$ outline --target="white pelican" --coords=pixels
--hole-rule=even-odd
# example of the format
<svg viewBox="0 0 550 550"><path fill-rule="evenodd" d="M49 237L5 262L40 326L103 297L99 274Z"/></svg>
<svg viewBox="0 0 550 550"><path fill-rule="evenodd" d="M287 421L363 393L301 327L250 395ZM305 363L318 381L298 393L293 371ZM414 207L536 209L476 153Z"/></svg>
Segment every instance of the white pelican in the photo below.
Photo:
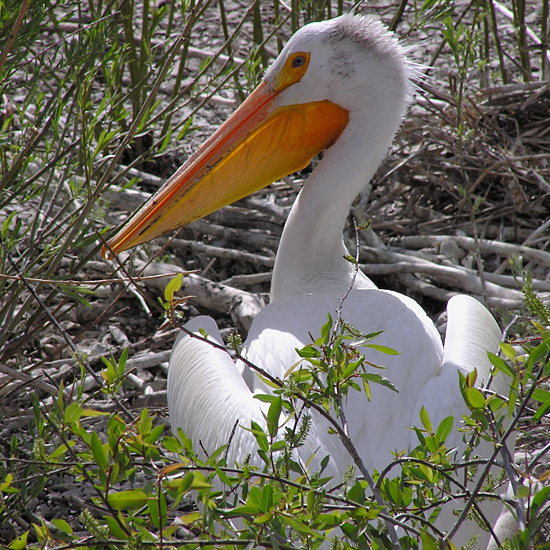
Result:
<svg viewBox="0 0 550 550"><path fill-rule="evenodd" d="M490 366L486 351L496 351L502 333L488 311L472 297L458 296L449 301L447 337L444 351L438 331L419 305L407 296L377 288L363 273L357 273L346 259L342 234L353 199L369 182L388 149L411 100L415 70L395 38L380 24L367 18L348 15L304 27L292 37L259 86L237 110L107 244L116 254L206 215L307 165L315 154L325 150L323 158L305 184L292 209L283 233L273 272L271 303L256 317L243 350L246 358L282 380L288 368L299 360L295 350L311 342L309 334L318 335L330 312L334 312L349 287L353 288L343 303L342 318L363 332L385 331L375 342L394 348L402 355L386 356L366 347L363 351L368 359L387 367L385 374L401 390L398 394L382 386L373 387L371 402L360 392L352 392L345 403L350 434L367 468L380 470L392 460L392 452L416 446L416 435L408 428L419 423L419 411L424 405L435 427L448 415L454 415L456 428L447 441L449 447L465 448L456 426L466 410L459 390L457 369L465 373L478 368L478 385L490 379ZM248 427L252 419L263 425L262 404L252 394L263 386L247 370L235 365L227 353L181 333L173 349L168 379L168 400L172 429L182 427L189 437L211 451L228 442L236 422ZM340 477L350 460L335 436L329 435L323 422L316 416L303 461L319 446L318 459L331 455L330 471ZM229 459L242 462L255 448L255 440L247 430L237 429L231 443ZM219 333L213 319L200 316L186 326L193 332L202 328L221 345ZM454 540L456 546L466 543L472 530L462 529ZM506 382L497 377L491 388L507 395ZM447 530L456 518L440 515L439 527ZM487 446L480 451L488 456L493 447Z"/></svg>

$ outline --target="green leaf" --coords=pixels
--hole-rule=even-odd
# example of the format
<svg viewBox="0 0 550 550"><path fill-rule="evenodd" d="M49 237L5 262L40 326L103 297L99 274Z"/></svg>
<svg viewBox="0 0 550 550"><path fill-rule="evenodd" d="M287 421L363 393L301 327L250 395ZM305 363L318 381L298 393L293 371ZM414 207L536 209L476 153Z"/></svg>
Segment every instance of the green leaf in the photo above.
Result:
<svg viewBox="0 0 550 550"><path fill-rule="evenodd" d="M340 379L342 380L347 378L355 372L361 365L362 361L354 361L349 363L347 367L342 373Z"/></svg>
<svg viewBox="0 0 550 550"><path fill-rule="evenodd" d="M156 528L165 527L167 519L167 514L166 516L167 509L165 497L163 492L159 492L161 493L155 498L149 498L147 504L151 521Z"/></svg>
<svg viewBox="0 0 550 550"><path fill-rule="evenodd" d="M92 409L82 409L82 416L91 418L96 417L103 416L107 416L111 413L99 411Z"/></svg>
<svg viewBox="0 0 550 550"><path fill-rule="evenodd" d="M117 374L116 364L115 364L106 358L101 356L101 358L106 365L108 367L100 372L102 377L109 385L113 384L116 378Z"/></svg>
<svg viewBox="0 0 550 550"><path fill-rule="evenodd" d="M254 515L252 516L258 515L260 511L259 511L258 507L250 503L248 503L242 506L232 509L233 510L224 511L224 516L232 518L233 517L239 517L249 515Z"/></svg>
<svg viewBox="0 0 550 550"><path fill-rule="evenodd" d="M272 508L273 504L273 485L265 485L262 492L261 509L264 513L268 512Z"/></svg>
<svg viewBox="0 0 550 550"><path fill-rule="evenodd" d="M178 273L175 277L172 278L166 286L164 293L165 300L168 302L172 302L174 298L174 294L181 289L183 276L182 273Z"/></svg>
<svg viewBox="0 0 550 550"><path fill-rule="evenodd" d="M454 420L452 416L448 416L442 420L438 427L436 432L436 436L440 444L444 443L451 432L453 427Z"/></svg>
<svg viewBox="0 0 550 550"><path fill-rule="evenodd" d="M349 490L347 496L348 499L361 504L365 503L365 488L360 481L356 481L356 482Z"/></svg>
<svg viewBox="0 0 550 550"><path fill-rule="evenodd" d="M424 550L439 550L439 547L437 543L433 537L425 531L422 531L421 534L422 545Z"/></svg>
<svg viewBox="0 0 550 550"><path fill-rule="evenodd" d="M201 512L197 511L179 516L179 520L182 524L187 525L188 525L202 518Z"/></svg>
<svg viewBox="0 0 550 550"><path fill-rule="evenodd" d="M64 415L64 420L65 424L72 424L79 420L83 413L82 407L76 402L72 402L66 409Z"/></svg>
<svg viewBox="0 0 550 550"><path fill-rule="evenodd" d="M511 345L507 343L501 342L499 346L503 353L510 359L514 359L517 355L516 349ZM495 355L489 352L488 352L489 356L493 355Z"/></svg>
<svg viewBox="0 0 550 550"><path fill-rule="evenodd" d="M51 522L57 529L66 534L71 535L73 534L73 530L71 526L64 520L60 518L56 519L52 519Z"/></svg>
<svg viewBox="0 0 550 550"><path fill-rule="evenodd" d="M342 520L341 513L339 511L332 513L320 513L317 519L322 522L322 529L331 529L337 527L341 524Z"/></svg>
<svg viewBox="0 0 550 550"><path fill-rule="evenodd" d="M321 333L321 338L325 344L328 344L333 324L333 321L331 316L329 312L327 315L328 317L328 321L322 326Z"/></svg>
<svg viewBox="0 0 550 550"><path fill-rule="evenodd" d="M279 424L279 420L282 410L282 399L280 396L272 402L269 408L267 416L267 425L269 434L271 437L275 437L278 431Z"/></svg>
<svg viewBox="0 0 550 550"><path fill-rule="evenodd" d="M39 542L52 539L52 537L43 519L41 519L41 524L39 525L35 523L32 523L34 529Z"/></svg>
<svg viewBox="0 0 550 550"><path fill-rule="evenodd" d="M140 420L135 424L138 429L138 433L142 435L150 434L152 428L153 418L149 414L148 408L145 408L141 411Z"/></svg>
<svg viewBox="0 0 550 550"><path fill-rule="evenodd" d="M296 368L302 364L302 361L297 361L299 362L294 363L285 373L283 377L285 379L289 377ZM299 350L297 349L296 350L299 354Z"/></svg>
<svg viewBox="0 0 550 550"><path fill-rule="evenodd" d="M224 444L218 448L213 452L211 452L207 461L208 464L211 464L215 466L217 461L220 456L224 454L228 446L228 444Z"/></svg>
<svg viewBox="0 0 550 550"><path fill-rule="evenodd" d="M314 531L308 526L292 517L284 515L279 515L280 519L289 526L296 530L297 532L315 537L320 537L320 534Z"/></svg>
<svg viewBox="0 0 550 550"><path fill-rule="evenodd" d="M399 393L399 391L393 383L387 378L379 374L375 373L362 373L360 376L365 380L381 385L388 388L397 393Z"/></svg>
<svg viewBox="0 0 550 550"><path fill-rule="evenodd" d="M297 353L300 357L308 359L309 358L316 358L320 357L320 352L317 348L312 345L307 345L300 349L296 349Z"/></svg>
<svg viewBox="0 0 550 550"><path fill-rule="evenodd" d="M3 492L10 487L10 486L13 481L13 475L10 473L8 473L5 478L4 482L0 485L0 492Z"/></svg>
<svg viewBox="0 0 550 550"><path fill-rule="evenodd" d="M424 406L422 406L422 407L419 414L422 424L427 431L432 432L433 432L433 430L431 422L429 418L429 416Z"/></svg>
<svg viewBox="0 0 550 550"><path fill-rule="evenodd" d="M184 476L186 477L181 478L180 483L177 489L178 493L184 493L188 491L191 487L195 478L193 472L189 472Z"/></svg>
<svg viewBox="0 0 550 550"><path fill-rule="evenodd" d="M531 352L528 357L526 364L526 368L529 370L534 364L544 357L548 355L550 348L550 341L545 341L533 350Z"/></svg>
<svg viewBox="0 0 550 550"><path fill-rule="evenodd" d="M543 403L537 410L534 415L533 418L535 421L539 421L550 409L550 401L546 401L548 402Z"/></svg>
<svg viewBox="0 0 550 550"><path fill-rule="evenodd" d="M254 519L254 523L257 524L264 524L270 521L273 517L273 513L272 512L268 512L258 516Z"/></svg>
<svg viewBox="0 0 550 550"><path fill-rule="evenodd" d="M67 443L68 447L66 445L64 444L61 445L56 449L49 455L49 460L55 461L56 460L65 454L68 450L68 448L72 448L76 443L76 441L74 440L68 440Z"/></svg>
<svg viewBox="0 0 550 550"><path fill-rule="evenodd" d="M367 379L363 378L362 377L364 392L365 390L365 394L369 402L371 399L371 390L370 385Z"/></svg>
<svg viewBox="0 0 550 550"><path fill-rule="evenodd" d="M212 484L208 483L204 478L200 472L195 472L194 474L194 478L191 485L190 490L199 490L211 488L213 487Z"/></svg>
<svg viewBox="0 0 550 550"><path fill-rule="evenodd" d="M250 430L254 435L260 447L260 449L267 453L269 449L269 446L266 434L259 425L255 422L251 420L251 428Z"/></svg>
<svg viewBox="0 0 550 550"><path fill-rule="evenodd" d="M116 519L111 516L105 516L106 522L112 535L118 539L123 540L127 540L128 536L120 526Z"/></svg>
<svg viewBox="0 0 550 550"><path fill-rule="evenodd" d="M433 454L437 452L439 448L438 442L437 442L435 437L428 437L425 439L425 443L429 451Z"/></svg>
<svg viewBox="0 0 550 550"><path fill-rule="evenodd" d="M125 370L129 351L129 348L124 348L119 359L117 367L117 373L120 379L124 374Z"/></svg>
<svg viewBox="0 0 550 550"><path fill-rule="evenodd" d="M140 508L147 504L149 497L141 490L128 490L115 493L108 493L108 502L114 509L119 511L130 510L135 510Z"/></svg>
<svg viewBox="0 0 550 550"><path fill-rule="evenodd" d="M280 384L278 384L265 377L258 373L255 373L257 377L269 387L270 387L274 389L280 389Z"/></svg>
<svg viewBox="0 0 550 550"><path fill-rule="evenodd" d="M414 426L413 428L416 434L419 441L422 445L425 445L426 443L426 439L424 435L420 429L418 427Z"/></svg>
<svg viewBox="0 0 550 550"><path fill-rule="evenodd" d="M546 486L536 493L532 499L531 504L533 508L533 512L539 510L550 498L550 486Z"/></svg>
<svg viewBox="0 0 550 550"><path fill-rule="evenodd" d="M29 532L30 531L26 531L19 537L13 540L7 547L8 548L12 550L23 550L28 547L27 546L27 540Z"/></svg>
<svg viewBox="0 0 550 550"><path fill-rule="evenodd" d="M162 439L162 444L167 451L172 452L178 453L182 451L181 447L181 443L175 438L170 436L167 436Z"/></svg>
<svg viewBox="0 0 550 550"><path fill-rule="evenodd" d="M375 344L368 344L364 347L368 347L388 355L399 355L402 353L397 351L392 348L386 346Z"/></svg>
<svg viewBox="0 0 550 550"><path fill-rule="evenodd" d="M220 482L229 487L233 486L232 485L232 482L228 475L216 465L214 465L216 473L216 475ZM227 446L225 444L224 447L224 451Z"/></svg>
<svg viewBox="0 0 550 550"><path fill-rule="evenodd" d="M257 399L260 401L268 403L272 403L279 397L274 395L269 394L257 393L259 394L254 394L253 398Z"/></svg>
<svg viewBox="0 0 550 550"><path fill-rule="evenodd" d="M348 254L346 254L343 256L345 260L346 260L354 265L358 265L357 259L352 256Z"/></svg>
<svg viewBox="0 0 550 550"><path fill-rule="evenodd" d="M535 388L535 389L532 394L532 399L533 399L540 402L545 402L550 401L550 391L545 390L541 388Z"/></svg>
<svg viewBox="0 0 550 550"><path fill-rule="evenodd" d="M271 451L274 452L276 452L282 450L286 447L286 445L285 441L281 440L280 441L276 441L271 447Z"/></svg>
<svg viewBox="0 0 550 550"><path fill-rule="evenodd" d="M86 293L89 294L93 292L89 289L85 287L76 286L72 285L66 285L58 284L57 287L60 292L68 297L73 299L88 307L91 307L91 303L82 296L82 293ZM94 234L93 239L95 242L96 237Z"/></svg>
<svg viewBox="0 0 550 550"><path fill-rule="evenodd" d="M515 373L510 365L500 357L488 351L488 357L491 363L497 370L506 374L512 377L515 376Z"/></svg>
<svg viewBox="0 0 550 550"><path fill-rule="evenodd" d="M310 381L314 378L311 371L309 369L305 368L300 368L298 371L291 373L292 380L297 384Z"/></svg>
<svg viewBox="0 0 550 550"><path fill-rule="evenodd" d="M465 379L466 385L467 387L471 388L475 386L475 383L477 379L477 369L474 369L467 374Z"/></svg>
<svg viewBox="0 0 550 550"><path fill-rule="evenodd" d="M96 432L94 430L91 437L91 448L92 454L96 462L104 472L108 467L108 461L106 453L104 448Z"/></svg>
<svg viewBox="0 0 550 550"><path fill-rule="evenodd" d="M484 408L486 400L482 393L478 389L474 387L465 387L465 395L469 405L473 408L479 409Z"/></svg>

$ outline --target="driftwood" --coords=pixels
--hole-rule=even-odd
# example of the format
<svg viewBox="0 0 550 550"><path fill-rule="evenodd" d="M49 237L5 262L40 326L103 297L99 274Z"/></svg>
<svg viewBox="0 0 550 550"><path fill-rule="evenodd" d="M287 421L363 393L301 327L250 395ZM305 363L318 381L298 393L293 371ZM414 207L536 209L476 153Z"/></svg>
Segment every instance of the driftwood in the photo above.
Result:
<svg viewBox="0 0 550 550"><path fill-rule="evenodd" d="M266 283L270 283L272 278L272 272L267 272L263 273L259 273L246 275L236 275L230 278L223 281L223 284L239 288L242 287L254 284Z"/></svg>
<svg viewBox="0 0 550 550"><path fill-rule="evenodd" d="M161 365L161 364L169 361L171 351L164 351L156 353L148 353L137 355L128 359L126 364L127 370L136 369L149 369Z"/></svg>
<svg viewBox="0 0 550 550"><path fill-rule="evenodd" d="M522 293L518 290L507 288L488 280L491 274L481 276L474 271L460 266L440 265L411 255L368 247L361 245L361 257L367 257L381 263L371 264L361 263L361 269L368 275L392 274L397 273L404 274L421 273L449 286L454 287L473 295L486 297L489 304L493 302L514 309L522 307ZM429 289L429 295L435 298L447 300L453 293L434 293L435 285L431 284L427 287L415 282L413 277L400 277L406 284L417 291L423 288ZM550 297L546 294L542 294L541 298L546 299ZM506 277L507 282L514 279L511 277ZM541 286L545 283L540 281Z"/></svg>
<svg viewBox="0 0 550 550"><path fill-rule="evenodd" d="M497 285L496 295L500 293L505 293L506 289L498 290L498 287L507 287L513 289L516 293L519 286L517 279L511 276L503 275L498 275L488 272L484 272L482 278L474 270L455 265L443 265L431 262L421 263L414 259L411 261L396 261L392 263L361 264L361 269L368 275L388 275L406 273L421 273L446 284L458 287L465 291L470 291L459 284L463 278L473 276L478 279ZM534 278L531 282L534 289L538 291L546 292L550 291L550 283ZM542 294L543 299L546 294ZM407 259L411 256L406 255Z"/></svg>
<svg viewBox="0 0 550 550"><path fill-rule="evenodd" d="M262 299L254 294L219 283L213 282L196 274L188 274L183 279L181 293L189 298L190 302L217 312L225 313L229 312L233 320L239 329L247 333L254 318L265 305ZM150 287L163 291L166 285L176 272L185 272L182 268L168 264L157 262L146 263L136 259L135 267L141 274L146 276L166 274L166 278L147 279L146 284Z"/></svg>
<svg viewBox="0 0 550 550"><path fill-rule="evenodd" d="M171 239L170 244L173 248L185 250L185 249L206 254L211 256L246 261L251 263L268 267L273 267L274 263L274 256L270 257L262 256L244 251L209 245L200 242L181 239Z"/></svg>
<svg viewBox="0 0 550 550"><path fill-rule="evenodd" d="M10 383L4 385L6 381L17 380L24 384L33 386L56 397L59 393L59 389L46 382L40 377L33 377L18 370L11 368L6 365L0 364L0 372L7 376L0 378L0 396L6 395L15 389L16 384Z"/></svg>
<svg viewBox="0 0 550 550"><path fill-rule="evenodd" d="M399 249L361 246L362 259L369 258L360 266L367 275L398 275L402 284L413 291L446 301L456 292L466 292L485 299L487 304L514 309L522 308L523 300L519 282L511 275L487 272L480 273L458 263L464 256L475 253L500 256L506 259L515 254L539 265L550 267L550 253L533 247L465 236L445 235L414 235L398 238ZM274 257L242 250L243 244L258 249L275 251L278 244L278 236L255 230L230 227L233 223L240 225L239 217L254 219L249 223L244 223L248 228L266 215L282 224L288 215L288 208L280 206L259 195L239 202L239 206L227 209L215 215L221 223L201 220L190 225L185 230L213 237L215 245L187 239L161 239L159 244L168 245L173 249L189 250L210 257L219 257L244 261L254 266L273 268ZM184 282L185 293L193 295L192 303L223 313L230 312L237 325L246 331L260 307L261 299L251 293L235 294L236 288L271 281L271 272L233 276L221 283L212 282L195 274ZM549 299L550 283L534 276L531 283L545 301ZM165 264L160 267L148 267L144 275L159 275L183 271ZM159 289L164 288L166 282L162 279L147 284ZM546 228L544 224L533 233L542 234ZM426 280L419 279L412 274L423 276Z"/></svg>
<svg viewBox="0 0 550 550"><path fill-rule="evenodd" d="M539 249L497 241L480 239L476 240L472 238L463 236L406 236L401 239L402 245L414 248L420 248L430 246L439 246L444 243L449 241L453 241L466 251L473 252L479 251L480 253L501 255L509 257L515 254L521 255L527 260L536 262L550 267L550 253Z"/></svg>
<svg viewBox="0 0 550 550"><path fill-rule="evenodd" d="M440 301L447 302L453 296L460 293L454 291L446 290L419 279L411 274L398 274L399 280L409 288L423 295ZM492 308L514 309L523 308L523 302L518 300L513 300L491 296L471 294L476 298L483 303Z"/></svg>
<svg viewBox="0 0 550 550"><path fill-rule="evenodd" d="M209 235L223 241L241 245L244 243L251 246L259 248L265 248L273 251L277 251L279 239L273 236L257 230L253 228L246 230L241 230L223 226L203 220L199 220L188 225L186 229L195 231L200 234Z"/></svg>

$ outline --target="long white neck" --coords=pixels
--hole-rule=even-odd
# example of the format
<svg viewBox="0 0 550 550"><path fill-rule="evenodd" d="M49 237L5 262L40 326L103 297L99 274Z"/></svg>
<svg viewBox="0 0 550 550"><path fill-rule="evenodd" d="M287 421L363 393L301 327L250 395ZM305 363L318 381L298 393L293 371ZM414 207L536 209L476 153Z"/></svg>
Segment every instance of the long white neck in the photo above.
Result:
<svg viewBox="0 0 550 550"><path fill-rule="evenodd" d="M356 289L376 287L362 272L356 273L353 265L344 258L347 251L343 242L343 231L352 202L357 195L369 182L386 154L392 139L399 126L407 101L403 98L385 102L388 109L365 109L351 113L348 125L338 140L325 154L323 159L306 182L292 209L284 229L275 263L271 292L271 301L298 294L311 294L332 291L337 291L343 295L351 285Z"/></svg>

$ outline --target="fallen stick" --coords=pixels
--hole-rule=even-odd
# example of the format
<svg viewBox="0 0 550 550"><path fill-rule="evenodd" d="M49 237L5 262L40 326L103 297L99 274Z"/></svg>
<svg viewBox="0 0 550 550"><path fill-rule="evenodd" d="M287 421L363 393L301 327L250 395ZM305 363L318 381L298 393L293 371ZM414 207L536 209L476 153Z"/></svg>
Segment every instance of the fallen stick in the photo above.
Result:
<svg viewBox="0 0 550 550"><path fill-rule="evenodd" d="M422 272L426 274L433 274L447 284L458 287L470 294L497 297L515 304L522 304L522 296L521 292L505 288L491 282L483 280L472 272L468 273L456 267L440 266L424 259L416 258L404 254L377 249L365 246L361 246L361 252L362 256L367 255L382 263L397 263L401 262L412 267L406 269L412 272ZM369 275L369 264L362 264L361 267L365 269L365 273ZM417 266L412 265L415 262Z"/></svg>
<svg viewBox="0 0 550 550"><path fill-rule="evenodd" d="M265 273L259 273L244 275L237 275L223 281L222 283L230 286L237 287L247 286L249 285L261 283L267 283L271 282L272 276L272 272L267 272Z"/></svg>
<svg viewBox="0 0 550 550"><path fill-rule="evenodd" d="M407 287L424 295L437 300L447 302L451 297L461 293L438 288L431 284L421 280L411 274L399 274L398 277ZM490 296L472 295L481 302L492 308L500 308L509 310L522 308L524 305L522 301L512 300Z"/></svg>
<svg viewBox="0 0 550 550"><path fill-rule="evenodd" d="M447 282L450 273L448 269L456 269L468 275L478 276L474 270L455 265L451 266L434 263L431 265L426 265L415 261L411 262L400 261L393 263L361 264L361 268L366 275L390 275L400 273L422 273L430 276L435 279L442 278ZM502 287L507 287L512 289L519 286L518 282L513 276L501 275L486 272L483 276L484 280L493 283ZM537 279L532 279L531 284L535 290L550 292L550 283Z"/></svg>
<svg viewBox="0 0 550 550"><path fill-rule="evenodd" d="M462 248L470 252L474 252L478 250L482 253L486 253L510 257L514 254L519 254L529 261L534 261L550 267L550 253L545 251L526 246L518 245L491 240L479 239L463 236L436 236L406 236L399 240L403 246L414 248L422 248L428 246L439 245L446 241L451 240L455 242Z"/></svg>
<svg viewBox="0 0 550 550"><path fill-rule="evenodd" d="M262 299L254 294L219 283L214 282L195 274L187 274L183 278L180 294L189 296L189 302L222 313L230 313L232 319L239 329L247 333L253 320L265 305ZM135 266L144 276L167 274L166 278L149 279L145 282L148 287L157 289L163 292L167 284L173 275L168 275L177 272L187 273L184 269L174 265L157 262L146 263L138 259L134 259Z"/></svg>
<svg viewBox="0 0 550 550"><path fill-rule="evenodd" d="M273 267L274 263L274 257L268 257L239 250L209 245L199 242L175 238L170 241L170 247L185 250L190 250L197 253L203 253L211 256L231 259L245 261L255 264L267 267Z"/></svg>
<svg viewBox="0 0 550 550"><path fill-rule="evenodd" d="M261 248L266 248L275 252L278 247L279 239L263 232L252 229L244 230L231 228L209 222L203 219L194 222L185 227L188 229L195 231L201 234L206 234L225 241L242 244L244 243Z"/></svg>

